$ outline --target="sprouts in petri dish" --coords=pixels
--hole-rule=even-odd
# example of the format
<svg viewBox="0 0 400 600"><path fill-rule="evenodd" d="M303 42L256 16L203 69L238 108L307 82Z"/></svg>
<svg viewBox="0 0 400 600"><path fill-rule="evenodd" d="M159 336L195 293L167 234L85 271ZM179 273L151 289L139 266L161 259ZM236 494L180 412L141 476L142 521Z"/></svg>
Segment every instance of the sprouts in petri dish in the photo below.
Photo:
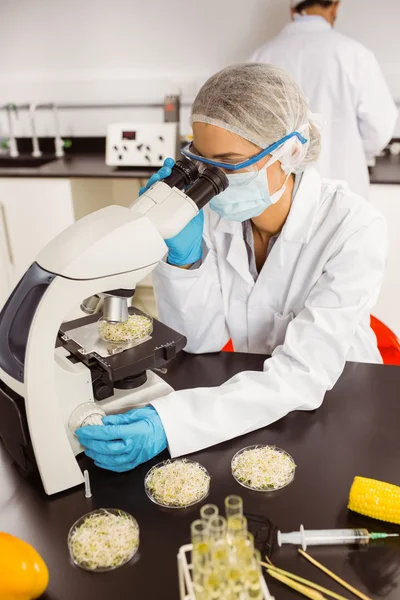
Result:
<svg viewBox="0 0 400 600"><path fill-rule="evenodd" d="M210 485L210 476L205 468L198 463L185 459L172 461L168 460L152 468L147 474L145 480L145 488L149 498L159 505L168 507L183 508L192 505L206 497L208 493Z"/></svg>
<svg viewBox="0 0 400 600"><path fill-rule="evenodd" d="M99 322L98 327L99 336L106 341L115 343L141 341L152 335L153 327L152 319L143 315L133 314L125 321L121 323L111 323L102 318Z"/></svg>
<svg viewBox="0 0 400 600"><path fill-rule="evenodd" d="M274 446L252 446L244 449L240 451L233 457L231 465L233 477L243 486L258 491L270 491L282 488L289 484L293 479L296 466L291 456L284 451Z"/></svg>
<svg viewBox="0 0 400 600"><path fill-rule="evenodd" d="M72 527L68 539L68 543L72 559L79 566L87 570L98 571L111 570L123 565L131 559L139 547L139 528L135 519L126 512L114 510L100 509L83 517Z"/></svg>
<svg viewBox="0 0 400 600"><path fill-rule="evenodd" d="M102 426L104 425L102 420L103 416L101 414L97 413L91 413L84 417L81 426L91 426L95 425Z"/></svg>
<svg viewBox="0 0 400 600"><path fill-rule="evenodd" d="M88 401L77 406L70 416L68 424L70 431L74 432L81 427L96 425L103 426L103 422L102 419L106 414L102 408L94 401Z"/></svg>

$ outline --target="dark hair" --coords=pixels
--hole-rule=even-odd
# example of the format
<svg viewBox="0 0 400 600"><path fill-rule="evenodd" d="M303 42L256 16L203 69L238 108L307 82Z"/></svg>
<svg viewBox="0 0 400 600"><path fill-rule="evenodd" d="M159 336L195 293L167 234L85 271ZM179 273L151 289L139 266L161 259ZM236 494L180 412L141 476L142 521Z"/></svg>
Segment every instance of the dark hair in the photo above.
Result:
<svg viewBox="0 0 400 600"><path fill-rule="evenodd" d="M318 5L324 8L328 8L333 4L334 4L336 0L304 0L302 3L295 7L295 12L300 13L306 9L316 5Z"/></svg>

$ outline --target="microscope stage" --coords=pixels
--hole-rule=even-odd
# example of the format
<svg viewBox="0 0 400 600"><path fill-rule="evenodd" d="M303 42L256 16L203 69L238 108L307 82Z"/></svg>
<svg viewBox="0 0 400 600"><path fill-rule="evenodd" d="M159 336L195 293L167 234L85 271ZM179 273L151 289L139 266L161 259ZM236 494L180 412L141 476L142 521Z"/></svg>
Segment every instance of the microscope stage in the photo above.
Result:
<svg viewBox="0 0 400 600"><path fill-rule="evenodd" d="M98 332L98 325L99 315L95 315L62 324L58 337L57 346L61 345L69 351L78 361L83 363L91 369L100 370L107 373L110 381L117 382L125 378L135 376L149 369L163 366L177 355L186 345L186 338L181 334L168 327L156 319L153 319L153 331L151 336L137 344L119 344L107 343L100 339ZM136 309L129 309L130 314L146 314Z"/></svg>
<svg viewBox="0 0 400 600"><path fill-rule="evenodd" d="M68 337L74 341L80 346L82 354L96 353L103 358L107 358L120 353L141 344L151 340L151 335L138 342L126 343L113 343L104 341L99 337L98 328L98 321L68 331Z"/></svg>

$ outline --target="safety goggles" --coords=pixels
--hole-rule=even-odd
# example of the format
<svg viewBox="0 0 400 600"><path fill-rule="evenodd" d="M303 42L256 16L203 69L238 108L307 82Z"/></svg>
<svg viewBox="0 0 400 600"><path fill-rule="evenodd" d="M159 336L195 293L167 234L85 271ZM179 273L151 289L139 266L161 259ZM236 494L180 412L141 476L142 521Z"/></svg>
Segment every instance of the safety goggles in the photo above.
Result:
<svg viewBox="0 0 400 600"><path fill-rule="evenodd" d="M236 172L251 167L265 157L272 153L280 147L287 141L296 136L302 144L305 144L309 141L296 131L289 134L283 138L264 149L255 155L241 162L235 164L233 163L224 163L210 159L208 159L196 153L193 147L193 142L189 143L188 145L181 149L181 153L186 157L194 161L207 165L215 166L228 171Z"/></svg>

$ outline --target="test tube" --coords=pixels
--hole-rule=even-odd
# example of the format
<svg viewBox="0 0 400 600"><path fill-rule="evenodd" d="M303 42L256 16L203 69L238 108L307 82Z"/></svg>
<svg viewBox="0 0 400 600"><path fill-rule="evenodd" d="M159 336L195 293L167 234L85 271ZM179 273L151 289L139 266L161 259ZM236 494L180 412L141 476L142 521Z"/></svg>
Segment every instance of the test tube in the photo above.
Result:
<svg viewBox="0 0 400 600"><path fill-rule="evenodd" d="M225 518L221 516L215 516L210 519L208 523L208 529L209 535L211 542L225 541L227 529L227 523Z"/></svg>
<svg viewBox="0 0 400 600"><path fill-rule="evenodd" d="M192 562L197 561L202 564L205 565L209 559L209 536L207 524L199 519L192 522L191 527L191 540L193 547L193 557Z"/></svg>
<svg viewBox="0 0 400 600"><path fill-rule="evenodd" d="M230 517L227 522L227 526L228 536L231 541L235 538L245 538L248 532L247 529L247 521L246 517L242 515L243 516L238 516Z"/></svg>
<svg viewBox="0 0 400 600"><path fill-rule="evenodd" d="M202 542L207 541L208 536L208 532L206 524L202 520L198 519L191 523L191 541L193 545L195 545Z"/></svg>
<svg viewBox="0 0 400 600"><path fill-rule="evenodd" d="M229 591L228 596L230 598L242 598L242 594L244 589L244 582L243 571L237 566L232 566L227 569L227 583Z"/></svg>
<svg viewBox="0 0 400 600"><path fill-rule="evenodd" d="M243 501L241 497L236 495L230 495L225 498L225 506L226 518L228 519L232 517L239 516L243 516Z"/></svg>
<svg viewBox="0 0 400 600"><path fill-rule="evenodd" d="M229 559L229 551L226 534L227 530L227 526L225 518L220 516L217 516L210 519L208 526L209 536L210 536L211 554L211 562L216 573L225 578L225 572Z"/></svg>
<svg viewBox="0 0 400 600"><path fill-rule="evenodd" d="M212 573L206 578L205 585L205 595L208 600L219 600L222 596L224 588L223 582L220 576L216 573Z"/></svg>
<svg viewBox="0 0 400 600"><path fill-rule="evenodd" d="M208 525L210 520L214 517L217 517L219 514L219 510L217 506L213 504L207 504L203 506L202 506L200 510L200 516L203 521Z"/></svg>
<svg viewBox="0 0 400 600"><path fill-rule="evenodd" d="M234 562L242 567L240 568L248 568L252 565L253 561L254 551L254 537L249 531L246 536L242 537L234 538L231 543L233 555L232 555Z"/></svg>
<svg viewBox="0 0 400 600"><path fill-rule="evenodd" d="M227 544L226 544L224 540L220 540L220 541L213 545L211 557L213 567L216 571L220 572L225 570L229 562L229 548Z"/></svg>
<svg viewBox="0 0 400 600"><path fill-rule="evenodd" d="M247 593L247 598L253 600L262 600L263 596L261 585L261 565L260 567L261 555L258 550L254 550L252 563L249 568L246 569L245 574L245 585Z"/></svg>
<svg viewBox="0 0 400 600"><path fill-rule="evenodd" d="M253 542L253 537L251 533L249 533L242 537L238 537L228 538L229 542L230 556L230 563L233 564L238 565L242 568L246 568L252 563L254 547Z"/></svg>
<svg viewBox="0 0 400 600"><path fill-rule="evenodd" d="M195 593L196 600L208 600L208 597L206 589L206 583L208 576L208 570L200 567L196 564L193 564L192 576L193 582L193 586Z"/></svg>
<svg viewBox="0 0 400 600"><path fill-rule="evenodd" d="M191 523L191 540L193 547L192 553L193 583L196 594L196 598L200 600L206 600L205 582L209 572L209 561L210 559L208 537L208 527L202 520L198 519Z"/></svg>
<svg viewBox="0 0 400 600"><path fill-rule="evenodd" d="M92 496L90 483L90 479L88 470L84 470L84 474L85 492L85 498L91 498Z"/></svg>

